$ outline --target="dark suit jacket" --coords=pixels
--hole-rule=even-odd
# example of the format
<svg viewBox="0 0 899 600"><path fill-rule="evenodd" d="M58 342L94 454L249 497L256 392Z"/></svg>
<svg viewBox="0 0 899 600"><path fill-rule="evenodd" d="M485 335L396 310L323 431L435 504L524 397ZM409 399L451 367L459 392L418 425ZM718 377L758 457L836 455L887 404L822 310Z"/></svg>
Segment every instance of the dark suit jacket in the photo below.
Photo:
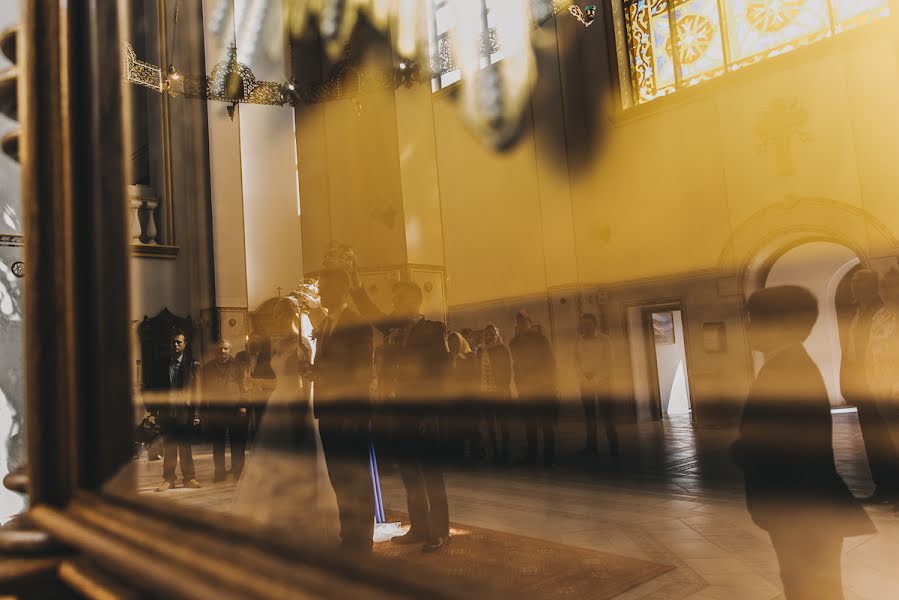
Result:
<svg viewBox="0 0 899 600"><path fill-rule="evenodd" d="M314 415L319 418L331 416L353 416L368 420L371 411L370 390L373 362L372 327L355 311L347 307L329 333L324 330L331 327L327 318L316 333L316 353L314 367Z"/></svg>
<svg viewBox="0 0 899 600"><path fill-rule="evenodd" d="M202 410L209 412L235 411L241 408L245 408L247 404L243 396L244 380L244 373L243 366L235 358L231 358L223 365L218 364L218 360L213 360L206 363L200 372L202 399Z"/></svg>
<svg viewBox="0 0 899 600"><path fill-rule="evenodd" d="M160 360L154 365L147 390L149 398L145 403L146 408L153 416L173 417L178 424L188 424L198 415L196 394L195 390L197 364L185 353L172 381L170 380L169 371L170 362L168 358ZM169 392L178 391L177 398L173 400Z"/></svg>
<svg viewBox="0 0 899 600"><path fill-rule="evenodd" d="M352 297L363 317L378 329L386 338L379 381L385 389L385 396L394 397L399 400L398 405L425 401L431 406L446 398L446 381L451 365L451 357L446 345L446 327L443 323L420 318L414 322L384 313L374 304L363 289L353 290Z"/></svg>
<svg viewBox="0 0 899 600"><path fill-rule="evenodd" d="M858 535L873 531L869 521L836 470L832 442L832 424L829 399L820 372L801 344L797 344L768 359L753 384L744 407L740 427L740 436L732 448L732 458L744 471L747 505L755 523L766 529L809 526L832 527L836 535Z"/></svg>
<svg viewBox="0 0 899 600"><path fill-rule="evenodd" d="M556 369L554 354L549 340L540 332L533 329L524 333L517 335L510 341L509 348L513 362L514 376L519 395L521 398L532 397L554 398L557 394Z"/></svg>

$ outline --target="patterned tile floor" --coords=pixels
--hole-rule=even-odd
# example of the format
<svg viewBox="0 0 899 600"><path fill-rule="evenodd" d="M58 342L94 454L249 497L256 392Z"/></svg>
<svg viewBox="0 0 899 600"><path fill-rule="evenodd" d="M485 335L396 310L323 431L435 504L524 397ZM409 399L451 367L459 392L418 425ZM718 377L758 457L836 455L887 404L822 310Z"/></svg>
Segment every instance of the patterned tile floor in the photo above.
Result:
<svg viewBox="0 0 899 600"><path fill-rule="evenodd" d="M767 534L753 524L745 507L738 475L728 464L726 448L733 433L719 430L694 429L685 417L623 428L621 458L576 456L583 443L583 427L574 413L562 417L558 433L562 467L552 471L479 466L453 469L446 475L452 518L456 522L673 565L676 569L617 596L618 600L657 599L726 600L783 598L776 559ZM893 507L868 507L879 534L846 539L844 546L843 567L845 596L852 600L899 600L899 519ZM857 495L866 495L872 490L856 414L834 414L834 439L838 470ZM228 511L234 483L210 484L200 490L176 490L164 496L201 508ZM388 509L405 510L405 497L399 477L389 469L382 473L383 498ZM138 470L141 491L150 491L159 480L160 463L141 463ZM211 478L211 458L207 449L197 448L198 474L201 480ZM521 449L524 435L516 431L513 445Z"/></svg>

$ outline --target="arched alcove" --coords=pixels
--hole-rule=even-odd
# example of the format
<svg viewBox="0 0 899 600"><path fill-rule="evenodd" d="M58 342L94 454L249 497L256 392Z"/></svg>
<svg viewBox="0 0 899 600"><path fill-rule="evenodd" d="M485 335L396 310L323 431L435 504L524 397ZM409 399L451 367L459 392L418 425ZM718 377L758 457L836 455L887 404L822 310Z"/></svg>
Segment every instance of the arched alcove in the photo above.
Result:
<svg viewBox="0 0 899 600"><path fill-rule="evenodd" d="M846 405L841 392L840 376L842 357L842 348L840 330L840 321L836 305L837 288L848 272L860 264L861 260L856 251L844 245L829 241L812 241L794 247L783 253L771 264L764 281L764 288L782 285L797 285L808 289L818 299L819 317L804 345L821 373L832 406L837 407Z"/></svg>

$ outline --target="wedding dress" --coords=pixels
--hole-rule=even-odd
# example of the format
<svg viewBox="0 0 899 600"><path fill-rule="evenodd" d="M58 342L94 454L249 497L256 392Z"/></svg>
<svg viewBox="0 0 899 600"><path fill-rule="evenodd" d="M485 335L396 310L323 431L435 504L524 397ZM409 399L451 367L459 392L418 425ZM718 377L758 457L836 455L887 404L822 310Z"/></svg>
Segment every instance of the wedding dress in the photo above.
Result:
<svg viewBox="0 0 899 600"><path fill-rule="evenodd" d="M329 481L317 427L312 415L310 384L300 376L311 362L312 348L303 336L290 336L272 340L271 366L276 376L276 386L269 399L254 442L237 486L231 513L247 518L257 525L279 528L284 534L318 543L336 543L339 532L339 516L335 497Z"/></svg>

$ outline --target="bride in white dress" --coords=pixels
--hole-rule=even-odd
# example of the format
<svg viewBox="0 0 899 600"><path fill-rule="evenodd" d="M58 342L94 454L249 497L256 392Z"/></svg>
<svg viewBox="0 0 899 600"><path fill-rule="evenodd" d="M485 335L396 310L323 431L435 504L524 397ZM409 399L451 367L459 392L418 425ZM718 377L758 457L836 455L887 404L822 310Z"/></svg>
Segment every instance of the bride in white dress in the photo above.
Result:
<svg viewBox="0 0 899 600"><path fill-rule="evenodd" d="M316 424L312 416L310 385L303 377L312 361L313 349L306 335L311 336L311 324L294 298L284 298L275 306L271 345L271 365L276 377L276 386L267 403L256 438L237 486L231 512L246 518L259 525L281 528L285 534L320 543L337 543L339 522L336 500L330 485Z"/></svg>

